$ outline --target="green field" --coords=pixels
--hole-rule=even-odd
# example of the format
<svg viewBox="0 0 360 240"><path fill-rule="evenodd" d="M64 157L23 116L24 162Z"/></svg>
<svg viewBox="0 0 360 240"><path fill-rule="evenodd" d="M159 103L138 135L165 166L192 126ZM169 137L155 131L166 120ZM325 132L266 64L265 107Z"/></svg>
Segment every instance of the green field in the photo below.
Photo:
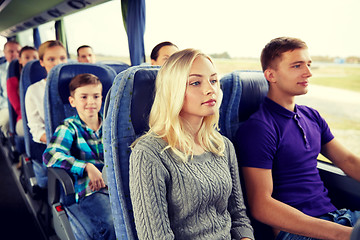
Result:
<svg viewBox="0 0 360 240"><path fill-rule="evenodd" d="M313 69L313 76L310 81L314 84L322 85L332 87L345 89L360 92L360 64L354 65L347 65L340 64L336 65L321 65Z"/></svg>
<svg viewBox="0 0 360 240"><path fill-rule="evenodd" d="M325 86L345 89L360 92L360 64L336 64L322 63L314 62L312 69L313 76L310 80L310 83ZM220 76L220 77L226 74L236 70L261 70L260 60L256 59L213 59L216 67ZM116 60L125 62L129 64L130 62L129 58L125 57L117 57L101 56L97 56L97 61L106 60ZM73 60L77 57L72 56ZM150 60L146 61L150 63Z"/></svg>
<svg viewBox="0 0 360 240"><path fill-rule="evenodd" d="M312 69L313 77L310 78L310 83L325 86L345 89L360 92L360 64L336 64L320 63L314 62ZM235 70L261 70L260 60L248 59L232 59L228 60L220 59L214 59L214 61L219 73L221 76L227 73L229 73Z"/></svg>

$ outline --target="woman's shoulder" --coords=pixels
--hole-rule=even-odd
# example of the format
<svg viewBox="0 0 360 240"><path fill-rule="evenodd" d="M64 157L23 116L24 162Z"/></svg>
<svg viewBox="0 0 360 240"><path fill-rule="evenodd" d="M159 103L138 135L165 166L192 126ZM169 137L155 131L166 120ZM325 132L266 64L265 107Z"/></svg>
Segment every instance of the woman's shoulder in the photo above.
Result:
<svg viewBox="0 0 360 240"><path fill-rule="evenodd" d="M146 134L139 139L135 145L133 150L137 150L154 151L158 152L163 150L166 146L167 145L165 141L161 138L160 138L153 134Z"/></svg>
<svg viewBox="0 0 360 240"><path fill-rule="evenodd" d="M230 158L232 158L234 154L235 156L235 151L233 143L225 136L223 136L224 145L225 145L224 151L224 155Z"/></svg>
<svg viewBox="0 0 360 240"><path fill-rule="evenodd" d="M226 136L222 135L225 146L225 149L229 149L228 148L233 146L233 144Z"/></svg>

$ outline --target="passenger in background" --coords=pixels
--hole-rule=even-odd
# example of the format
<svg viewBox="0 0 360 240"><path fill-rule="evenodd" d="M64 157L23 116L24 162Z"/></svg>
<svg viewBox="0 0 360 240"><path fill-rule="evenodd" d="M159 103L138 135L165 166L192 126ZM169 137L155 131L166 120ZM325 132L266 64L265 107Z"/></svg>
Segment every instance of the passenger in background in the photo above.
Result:
<svg viewBox="0 0 360 240"><path fill-rule="evenodd" d="M6 60L7 61L0 65L0 127L2 132L6 137L8 132L9 126L9 114L7 98L7 91L6 87L7 77L8 67L11 61L18 58L21 47L18 42L14 41L9 41L5 43L4 48L4 53Z"/></svg>
<svg viewBox="0 0 360 240"><path fill-rule="evenodd" d="M78 62L87 63L94 63L96 62L96 58L94 53L92 47L91 47L87 45L81 45L77 50L77 56Z"/></svg>
<svg viewBox="0 0 360 240"><path fill-rule="evenodd" d="M33 137L33 141L36 142L46 144L45 122L44 119L44 98L46 82L46 78L35 83L28 87L25 98L25 106L29 129ZM67 63L67 54L65 49L61 42L56 40L50 40L40 45L38 52L40 64L46 69L47 73L55 66L61 63Z"/></svg>
<svg viewBox="0 0 360 240"><path fill-rule="evenodd" d="M155 46L152 51L150 56L151 58L151 65L155 65L162 66L167 60L171 55L179 50L177 46L174 44L170 42L166 41L167 42L162 42Z"/></svg>
<svg viewBox="0 0 360 240"><path fill-rule="evenodd" d="M17 115L16 126L15 130L17 135L19 136L23 136L24 134L22 119L20 103L19 88L19 79L17 76L13 76L7 80L7 92L8 98ZM19 64L20 68L19 71L21 76L22 67L23 68L26 64L28 62L39 58L37 50L34 47L26 46L20 50L19 59Z"/></svg>
<svg viewBox="0 0 360 240"><path fill-rule="evenodd" d="M334 138L327 123L316 110L309 107L295 104L295 96L303 95L308 92L309 79L312 75L311 70L312 61L310 57L306 43L299 39L282 37L274 39L267 44L261 53L261 62L265 77L269 84L269 92L259 110L250 117L240 128L236 136L237 142L238 157L243 170L249 204L252 215L258 220L273 227L277 235L277 240L288 239L318 239L349 240L352 227L360 216L360 212L343 209L338 211L327 195L328 192L321 179L317 167L317 156L321 153L347 174L360 182L360 158L351 153Z"/></svg>
<svg viewBox="0 0 360 240"><path fill-rule="evenodd" d="M130 156L130 190L137 232L140 239L254 239L252 227L246 213L241 187L236 156L232 143L220 134L217 130L222 93L215 68L211 59L199 51L191 49L187 49L173 54L159 71L156 81L156 94L149 118L150 130L132 144L133 150Z"/></svg>
<svg viewBox="0 0 360 240"><path fill-rule="evenodd" d="M73 175L75 179L76 202L66 208L67 212L70 218L71 225L77 239L116 239L113 223L109 199L108 192L101 173L104 166L104 159L102 139L102 116L99 112L102 104L102 85L99 79L95 76L91 74L80 74L73 78L69 84L70 94L69 101L72 107L76 107L77 115L65 119L63 123L58 126L43 155L43 162L49 167L55 167L62 168ZM85 228L86 234L78 230Z"/></svg>

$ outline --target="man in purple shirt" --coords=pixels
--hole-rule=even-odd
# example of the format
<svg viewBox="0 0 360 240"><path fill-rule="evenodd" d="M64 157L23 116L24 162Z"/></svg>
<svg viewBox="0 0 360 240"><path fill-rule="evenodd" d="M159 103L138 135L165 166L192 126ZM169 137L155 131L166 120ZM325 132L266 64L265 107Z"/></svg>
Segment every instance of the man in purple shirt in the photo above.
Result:
<svg viewBox="0 0 360 240"><path fill-rule="evenodd" d="M246 123L242 125L236 136L237 142L238 157L243 170L250 210L254 218L273 227L277 240L288 239L349 239L354 224L360 216L360 212L353 212L346 210L337 210L332 204L327 195L327 190L320 178L317 168L317 155L321 153L347 174L360 182L360 158L356 156L343 147L334 137L325 121L316 110L305 106L295 105L295 96L306 94L308 90L308 80L312 75L310 70L311 60L306 43L298 39L292 38L276 38L266 45L261 54L261 62L265 77L269 84L269 91L267 97L257 113L252 115ZM337 223L338 217L346 218L347 227Z"/></svg>

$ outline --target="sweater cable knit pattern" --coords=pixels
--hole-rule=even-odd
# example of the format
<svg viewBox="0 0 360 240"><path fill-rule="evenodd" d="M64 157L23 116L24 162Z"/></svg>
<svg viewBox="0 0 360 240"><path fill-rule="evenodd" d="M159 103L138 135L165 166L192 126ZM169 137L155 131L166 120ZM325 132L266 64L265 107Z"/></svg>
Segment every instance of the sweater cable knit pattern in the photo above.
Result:
<svg viewBox="0 0 360 240"><path fill-rule="evenodd" d="M147 136L137 143L130 157L130 189L137 233L140 239L240 239L246 237L254 239L253 230L247 217L240 184L238 167L235 153L232 143L224 137L226 148L223 157L207 152L197 155L187 163L183 163L170 149L163 151L167 142L153 136Z"/></svg>

